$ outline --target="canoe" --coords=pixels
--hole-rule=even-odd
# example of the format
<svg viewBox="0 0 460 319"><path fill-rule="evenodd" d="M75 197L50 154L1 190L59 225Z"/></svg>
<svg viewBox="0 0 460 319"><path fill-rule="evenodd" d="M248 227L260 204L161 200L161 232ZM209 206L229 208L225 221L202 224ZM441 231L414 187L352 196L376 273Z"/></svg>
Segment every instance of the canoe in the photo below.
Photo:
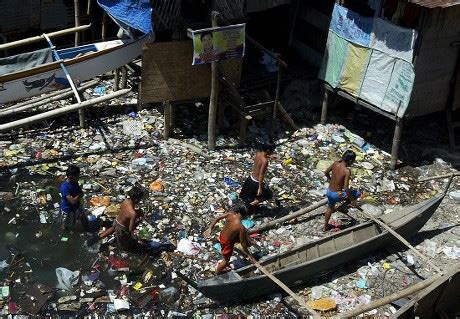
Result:
<svg viewBox="0 0 460 319"><path fill-rule="evenodd" d="M135 40L127 39L106 41L75 47L57 50L60 60L56 60L51 48L21 54L0 59L0 105L59 89L69 87L69 83L63 70L59 64L63 62L71 78L75 81L85 81L129 63L141 53L143 43L152 41L152 34L147 34Z"/></svg>
<svg viewBox="0 0 460 319"><path fill-rule="evenodd" d="M326 273L335 270L339 266L366 255L382 247L396 243L397 239L387 231L374 222L366 222L303 245L290 251L260 260L263 266L289 287L304 284L319 274ZM193 281L188 274L178 273L181 277L207 297L220 302L231 302L248 300L275 292L279 289L275 283L256 269L254 265L249 265L234 271L203 280ZM397 233L407 238L417 233L434 213L445 195L445 193L415 205L406 207L381 216L381 220L392 227Z"/></svg>
<svg viewBox="0 0 460 319"><path fill-rule="evenodd" d="M460 266L457 265L447 274L411 298L409 302L403 306L395 313L390 318L395 318L406 319L419 317L422 318L456 318L460 317Z"/></svg>

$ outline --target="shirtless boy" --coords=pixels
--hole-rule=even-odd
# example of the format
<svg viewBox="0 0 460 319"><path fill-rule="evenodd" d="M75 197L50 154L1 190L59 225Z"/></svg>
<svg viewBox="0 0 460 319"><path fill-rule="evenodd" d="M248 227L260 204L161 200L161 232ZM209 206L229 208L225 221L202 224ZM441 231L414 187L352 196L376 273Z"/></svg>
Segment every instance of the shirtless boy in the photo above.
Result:
<svg viewBox="0 0 460 319"><path fill-rule="evenodd" d="M141 243L135 239L134 231L140 221L141 214L141 210L136 210L135 207L145 195L145 190L138 186L134 186L128 193L128 197L122 202L119 213L114 222L113 227L118 246L125 251L137 253L142 253L149 247L146 245Z"/></svg>
<svg viewBox="0 0 460 319"><path fill-rule="evenodd" d="M333 163L324 173L330 183L327 192L328 206L325 215L324 231L328 231L328 223L332 213L333 213L336 203L346 200L347 203L354 202L357 198L361 196L360 192L357 190L348 188L351 175L351 171L348 167L353 164L357 154L350 150L347 150L342 156L341 160Z"/></svg>
<svg viewBox="0 0 460 319"><path fill-rule="evenodd" d="M234 247L235 243L240 243L244 251L251 260L255 260L249 252L247 247L250 243L245 227L241 224L241 219L249 213L246 206L242 204L232 207L232 210L216 217L204 234L206 238L210 236L213 228L217 222L223 219L227 219L225 225L220 234L219 238L221 246L221 251L223 258L219 263L216 269L216 274L222 273L229 263Z"/></svg>
<svg viewBox="0 0 460 319"><path fill-rule="evenodd" d="M266 200L272 199L273 194L269 187L264 183L264 179L267 169L269 162L270 157L274 152L275 148L275 144L264 144L257 150L251 175L246 179L242 187L239 197L244 201L250 205L255 206Z"/></svg>

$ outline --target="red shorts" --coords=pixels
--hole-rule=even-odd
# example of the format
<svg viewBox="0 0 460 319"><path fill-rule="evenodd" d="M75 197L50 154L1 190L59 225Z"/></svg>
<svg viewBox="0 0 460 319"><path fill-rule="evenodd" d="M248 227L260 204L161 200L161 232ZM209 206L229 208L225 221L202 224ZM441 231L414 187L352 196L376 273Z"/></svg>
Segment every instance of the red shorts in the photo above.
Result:
<svg viewBox="0 0 460 319"><path fill-rule="evenodd" d="M234 246L234 242L229 241L227 240L220 234L219 238L221 246L221 253L225 260L229 260L232 254Z"/></svg>

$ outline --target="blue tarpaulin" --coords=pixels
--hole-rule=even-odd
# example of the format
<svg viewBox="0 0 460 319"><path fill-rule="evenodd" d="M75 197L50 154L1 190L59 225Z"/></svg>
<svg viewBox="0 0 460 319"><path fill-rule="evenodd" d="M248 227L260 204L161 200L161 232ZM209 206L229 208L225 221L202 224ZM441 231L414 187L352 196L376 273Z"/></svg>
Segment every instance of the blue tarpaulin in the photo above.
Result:
<svg viewBox="0 0 460 319"><path fill-rule="evenodd" d="M153 10L148 0L97 0L98 4L113 18L119 21L123 24L127 25L144 33L149 33L153 31L152 18L152 12Z"/></svg>

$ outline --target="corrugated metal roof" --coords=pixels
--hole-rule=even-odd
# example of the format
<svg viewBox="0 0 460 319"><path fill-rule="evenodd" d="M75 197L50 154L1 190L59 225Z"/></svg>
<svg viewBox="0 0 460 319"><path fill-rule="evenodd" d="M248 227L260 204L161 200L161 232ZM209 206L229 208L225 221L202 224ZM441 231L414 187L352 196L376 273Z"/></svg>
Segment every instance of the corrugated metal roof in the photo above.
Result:
<svg viewBox="0 0 460 319"><path fill-rule="evenodd" d="M433 8L441 7L443 8L452 6L460 4L460 0L455 0L451 1L447 0L409 0L409 2L417 4L424 7Z"/></svg>

